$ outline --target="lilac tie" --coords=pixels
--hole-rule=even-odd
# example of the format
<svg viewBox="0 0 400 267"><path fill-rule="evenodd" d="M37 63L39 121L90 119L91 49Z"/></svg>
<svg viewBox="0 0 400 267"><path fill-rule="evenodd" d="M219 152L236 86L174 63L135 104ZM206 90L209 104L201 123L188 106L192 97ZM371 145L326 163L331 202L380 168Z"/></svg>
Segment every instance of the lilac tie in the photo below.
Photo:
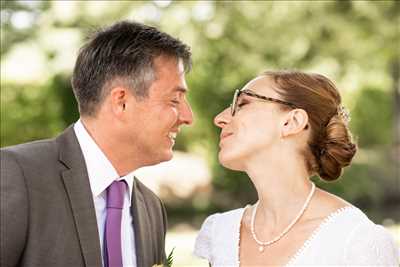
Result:
<svg viewBox="0 0 400 267"><path fill-rule="evenodd" d="M106 267L122 267L123 265L122 259L121 236L121 222L123 205L126 186L125 182L123 181L114 181L107 189L107 211L105 232L104 251L104 256L105 260L104 262Z"/></svg>

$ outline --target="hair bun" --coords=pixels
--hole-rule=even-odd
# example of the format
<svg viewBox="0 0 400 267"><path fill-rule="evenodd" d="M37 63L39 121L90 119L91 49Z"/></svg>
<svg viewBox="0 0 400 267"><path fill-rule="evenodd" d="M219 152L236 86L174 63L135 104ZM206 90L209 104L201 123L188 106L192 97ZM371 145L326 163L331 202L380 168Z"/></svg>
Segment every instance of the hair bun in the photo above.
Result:
<svg viewBox="0 0 400 267"><path fill-rule="evenodd" d="M321 178L327 181L333 181L339 178L342 172L342 169L350 164L352 159L356 152L357 148L356 144L352 142L352 137L347 125L347 121L344 121L343 115L339 113L334 115L330 120L325 128L325 135L322 139L319 147L320 151L319 157L317 156L319 163L319 168L318 173Z"/></svg>

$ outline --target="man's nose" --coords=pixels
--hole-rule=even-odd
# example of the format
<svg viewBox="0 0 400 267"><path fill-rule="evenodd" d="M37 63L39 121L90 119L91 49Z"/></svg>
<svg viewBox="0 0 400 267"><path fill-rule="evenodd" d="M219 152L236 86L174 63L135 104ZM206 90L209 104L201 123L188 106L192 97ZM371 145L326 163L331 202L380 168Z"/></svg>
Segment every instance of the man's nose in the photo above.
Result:
<svg viewBox="0 0 400 267"><path fill-rule="evenodd" d="M186 101L188 100L184 100L183 105L182 103L181 109L179 113L179 119L182 124L184 124L191 125L193 122L193 113L190 104Z"/></svg>

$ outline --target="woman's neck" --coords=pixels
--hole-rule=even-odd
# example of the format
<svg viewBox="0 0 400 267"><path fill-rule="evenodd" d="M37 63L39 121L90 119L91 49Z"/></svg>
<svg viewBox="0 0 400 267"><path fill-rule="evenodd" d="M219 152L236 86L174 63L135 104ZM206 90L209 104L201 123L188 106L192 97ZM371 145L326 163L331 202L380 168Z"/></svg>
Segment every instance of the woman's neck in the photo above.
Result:
<svg viewBox="0 0 400 267"><path fill-rule="evenodd" d="M265 222L270 229L285 227L296 216L303 206L305 201L311 190L311 185L308 173L304 165L299 163L304 162L300 159L292 158L279 159L277 156L272 159L266 160L265 159L253 160L247 164L246 171L253 183L257 191L259 202L257 214L261 222Z"/></svg>

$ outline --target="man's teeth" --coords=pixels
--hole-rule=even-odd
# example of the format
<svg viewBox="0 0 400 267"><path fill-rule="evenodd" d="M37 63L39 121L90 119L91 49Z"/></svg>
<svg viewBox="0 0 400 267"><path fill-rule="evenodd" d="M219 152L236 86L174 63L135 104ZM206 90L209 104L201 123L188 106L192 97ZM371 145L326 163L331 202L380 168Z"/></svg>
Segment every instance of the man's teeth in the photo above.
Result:
<svg viewBox="0 0 400 267"><path fill-rule="evenodd" d="M168 134L169 138L174 139L175 141L177 134L178 133L172 133L172 132Z"/></svg>

